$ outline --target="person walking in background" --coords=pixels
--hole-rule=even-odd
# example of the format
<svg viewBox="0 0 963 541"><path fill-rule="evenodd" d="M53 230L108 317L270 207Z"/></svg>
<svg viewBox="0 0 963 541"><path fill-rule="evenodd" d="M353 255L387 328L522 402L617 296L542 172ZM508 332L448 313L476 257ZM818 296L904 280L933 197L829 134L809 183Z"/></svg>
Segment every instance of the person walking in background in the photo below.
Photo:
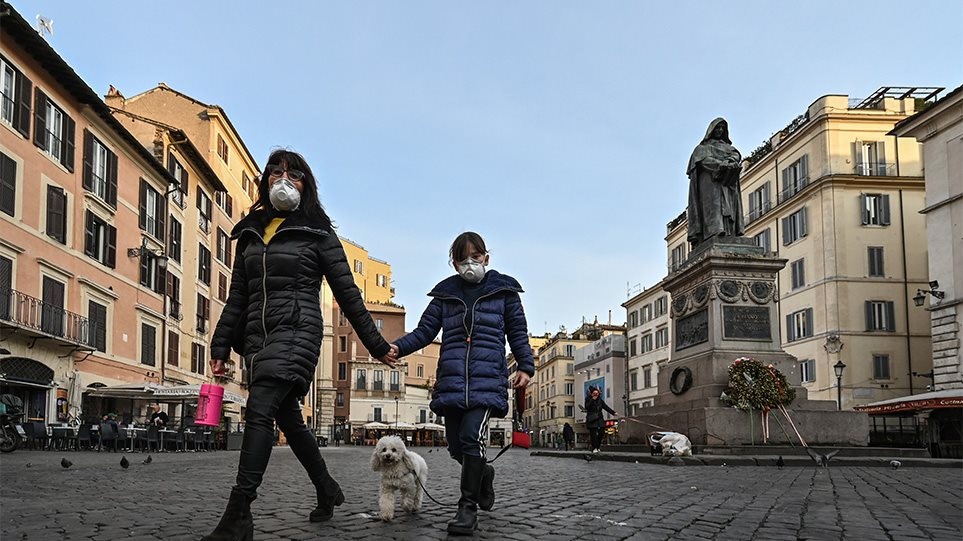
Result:
<svg viewBox="0 0 963 541"><path fill-rule="evenodd" d="M253 520L249 505L255 499L272 451L275 421L317 490L317 507L309 514L312 522L326 521L333 517L333 508L345 501L340 485L330 476L313 434L303 423L299 399L307 394L318 360L324 331L319 297L322 278L327 280L340 307L370 354L393 368L396 361L388 355L391 348L378 331L364 303L333 225L319 202L316 180L303 157L293 151L277 150L271 153L258 185L259 194L248 215L235 226L230 237L237 242L228 299L211 340L211 366L213 374L222 374L232 349L249 364L250 383L245 415L246 422L235 484L220 523L205 540L248 540L253 538Z"/></svg>
<svg viewBox="0 0 963 541"><path fill-rule="evenodd" d="M565 444L565 450L567 451L575 448L575 433L573 427L566 421L563 428L563 437Z"/></svg>
<svg viewBox="0 0 963 541"><path fill-rule="evenodd" d="M477 527L477 509L490 510L494 502L494 468L486 462L485 452L489 417L505 417L508 411L508 371L505 349L506 338L519 366L512 385L517 391L525 388L534 372L534 360L528 337L527 324L520 297L522 288L514 278L486 268L491 261L484 240L475 232L465 232L457 236L449 250L450 262L458 273L439 282L429 294L432 299L422 316L416 329L395 341L391 346L399 358L424 348L442 331L442 340L437 372L438 376L432 392L431 410L445 419L446 436L450 456L461 464L460 497L455 518L447 524L447 532L458 535L471 535Z"/></svg>
<svg viewBox="0 0 963 541"><path fill-rule="evenodd" d="M586 399L584 407L586 414L586 425L590 434L590 442L592 453L596 453L600 452L600 448L602 436L605 427L605 423L603 410L613 415L617 413L607 405L601 397L600 389L596 387L590 387L589 395Z"/></svg>

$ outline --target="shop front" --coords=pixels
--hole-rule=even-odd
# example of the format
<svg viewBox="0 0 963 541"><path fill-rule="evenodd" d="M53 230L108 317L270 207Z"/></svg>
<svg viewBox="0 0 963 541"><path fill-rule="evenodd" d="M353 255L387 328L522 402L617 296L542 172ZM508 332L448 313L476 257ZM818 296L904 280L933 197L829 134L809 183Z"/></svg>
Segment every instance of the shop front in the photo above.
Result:
<svg viewBox="0 0 963 541"><path fill-rule="evenodd" d="M11 394L17 396L23 401L27 421L39 421L45 423L57 421L57 403L58 397L55 390L54 371L39 361L23 357L7 357L0 360L0 394Z"/></svg>
<svg viewBox="0 0 963 541"><path fill-rule="evenodd" d="M963 389L949 389L913 395L854 407L854 410L869 414L871 431L870 438L870 445L888 446L913 446L928 447L932 458L963 458Z"/></svg>

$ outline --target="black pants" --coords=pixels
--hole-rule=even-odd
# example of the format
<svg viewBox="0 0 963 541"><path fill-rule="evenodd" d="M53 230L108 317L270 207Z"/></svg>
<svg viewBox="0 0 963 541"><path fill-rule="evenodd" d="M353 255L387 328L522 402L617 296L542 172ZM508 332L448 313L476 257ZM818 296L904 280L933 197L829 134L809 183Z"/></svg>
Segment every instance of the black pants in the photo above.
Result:
<svg viewBox="0 0 963 541"><path fill-rule="evenodd" d="M590 436L591 450L600 449L601 442L602 438L602 428L589 428Z"/></svg>
<svg viewBox="0 0 963 541"><path fill-rule="evenodd" d="M274 421L285 435L289 445L315 485L320 487L323 480L328 477L327 469L314 437L303 421L301 407L298 402L299 394L295 392L294 383L278 380L257 381L250 387L245 416L245 428L235 487L251 499L255 499L257 489L260 485L269 460L275 439L274 434Z"/></svg>
<svg viewBox="0 0 963 541"><path fill-rule="evenodd" d="M452 458L461 462L461 457L465 455L484 458L486 454L486 447L488 436L488 424L490 416L490 410L486 408L475 408L467 410L459 410L453 409L447 412L445 416L446 438L448 442L448 450Z"/></svg>

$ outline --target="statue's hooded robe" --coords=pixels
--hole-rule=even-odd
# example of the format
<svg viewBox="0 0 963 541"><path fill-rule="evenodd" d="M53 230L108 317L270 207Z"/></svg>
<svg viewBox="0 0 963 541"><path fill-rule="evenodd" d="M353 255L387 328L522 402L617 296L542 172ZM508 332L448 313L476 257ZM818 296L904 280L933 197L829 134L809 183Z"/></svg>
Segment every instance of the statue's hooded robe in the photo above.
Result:
<svg viewBox="0 0 963 541"><path fill-rule="evenodd" d="M688 241L695 244L719 235L740 236L744 235L744 228L739 180L740 167L723 167L724 162L741 164L741 155L732 145L728 135L727 122L722 118L716 118L709 125L702 141L693 151L688 164L687 175L690 179L687 218ZM720 123L727 128L722 140L711 137L713 132Z"/></svg>

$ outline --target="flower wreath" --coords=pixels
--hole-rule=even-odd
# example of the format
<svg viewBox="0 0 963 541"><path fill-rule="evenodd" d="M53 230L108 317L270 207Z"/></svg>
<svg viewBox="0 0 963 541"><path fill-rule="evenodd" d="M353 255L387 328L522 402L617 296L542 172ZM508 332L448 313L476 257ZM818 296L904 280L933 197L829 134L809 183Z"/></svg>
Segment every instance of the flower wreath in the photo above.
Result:
<svg viewBox="0 0 963 541"><path fill-rule="evenodd" d="M780 406L788 406L795 398L795 391L782 373L771 364L765 365L755 359L748 357L737 358L728 368L729 382L722 398L732 406L742 411L757 410L767 411Z"/></svg>

